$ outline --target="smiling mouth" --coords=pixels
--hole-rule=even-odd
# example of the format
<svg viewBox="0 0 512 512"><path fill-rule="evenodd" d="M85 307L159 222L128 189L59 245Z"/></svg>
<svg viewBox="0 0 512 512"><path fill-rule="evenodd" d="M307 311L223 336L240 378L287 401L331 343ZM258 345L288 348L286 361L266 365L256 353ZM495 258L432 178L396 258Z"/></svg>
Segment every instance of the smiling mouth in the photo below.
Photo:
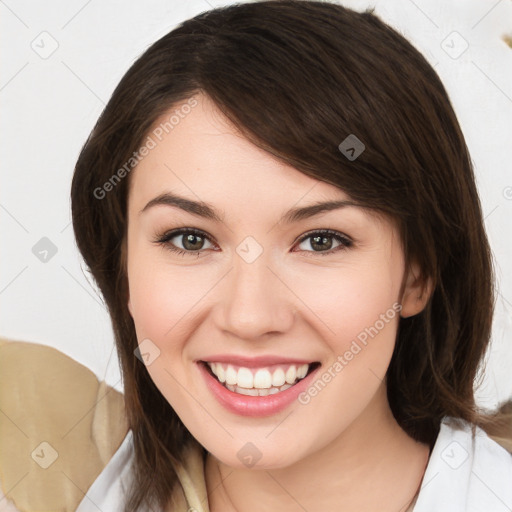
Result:
<svg viewBox="0 0 512 512"><path fill-rule="evenodd" d="M234 367L233 365L201 361L201 364L206 368L207 372L223 386L230 391L238 394L250 396L266 396L279 393L290 388L305 378L320 366L321 362L314 362L309 364L297 365L275 365L271 368L266 367L257 369L252 369L241 367Z"/></svg>

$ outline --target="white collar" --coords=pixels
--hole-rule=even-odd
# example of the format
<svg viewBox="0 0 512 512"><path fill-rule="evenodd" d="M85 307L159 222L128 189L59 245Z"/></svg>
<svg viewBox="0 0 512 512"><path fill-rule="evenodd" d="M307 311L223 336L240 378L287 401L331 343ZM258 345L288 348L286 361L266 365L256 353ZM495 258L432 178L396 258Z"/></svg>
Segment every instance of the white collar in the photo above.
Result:
<svg viewBox="0 0 512 512"><path fill-rule="evenodd" d="M478 426L473 439L470 423L445 416L441 423L440 429L423 478L419 495L413 510L419 512L510 512L512 508L512 455L492 439Z"/></svg>

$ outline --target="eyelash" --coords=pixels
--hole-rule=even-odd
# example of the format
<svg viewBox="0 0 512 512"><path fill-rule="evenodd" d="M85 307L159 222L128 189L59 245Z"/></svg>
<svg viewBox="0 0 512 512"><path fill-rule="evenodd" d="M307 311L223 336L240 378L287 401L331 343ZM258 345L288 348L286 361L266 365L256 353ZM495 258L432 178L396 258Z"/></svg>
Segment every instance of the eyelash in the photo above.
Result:
<svg viewBox="0 0 512 512"><path fill-rule="evenodd" d="M169 231L158 237L153 242L181 256L196 255L200 258L200 254L204 250L189 251L181 249L170 243L169 243L171 239L177 236L185 234L192 234L197 235L213 243L209 236L205 233L195 228L181 228ZM304 252L316 254L323 256L331 255L341 250L344 250L352 246L353 242L347 237L336 231L328 229L318 230L308 232L299 239L297 243L299 245L306 240L313 237L313 235L329 235L336 240L340 242L340 245L327 251L302 251Z"/></svg>

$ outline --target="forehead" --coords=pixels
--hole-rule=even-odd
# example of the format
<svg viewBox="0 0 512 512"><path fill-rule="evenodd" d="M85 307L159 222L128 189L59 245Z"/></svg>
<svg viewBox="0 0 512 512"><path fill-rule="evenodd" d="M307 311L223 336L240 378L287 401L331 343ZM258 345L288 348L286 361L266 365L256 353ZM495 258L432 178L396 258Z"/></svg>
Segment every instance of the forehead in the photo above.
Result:
<svg viewBox="0 0 512 512"><path fill-rule="evenodd" d="M306 175L279 160L247 140L223 115L206 95L196 95L197 104L192 108L180 111L180 105L176 105L154 123L145 140L152 147L133 170L130 177L130 202L140 204L165 191L173 191L182 195L221 202L227 197L244 204L256 197L268 205L296 202L302 197L311 201L349 198L339 188Z"/></svg>

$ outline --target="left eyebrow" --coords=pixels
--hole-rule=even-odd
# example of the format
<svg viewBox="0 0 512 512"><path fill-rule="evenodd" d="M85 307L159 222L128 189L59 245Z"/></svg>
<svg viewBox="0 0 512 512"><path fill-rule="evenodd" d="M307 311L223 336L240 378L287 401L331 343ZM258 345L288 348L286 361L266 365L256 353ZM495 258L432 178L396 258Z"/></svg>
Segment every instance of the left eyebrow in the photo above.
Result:
<svg viewBox="0 0 512 512"><path fill-rule="evenodd" d="M281 220L285 223L291 223L300 221L328 211L346 207L353 207L362 208L362 206L354 201L346 200L335 200L337 201L320 202L304 207L293 208L284 214Z"/></svg>
<svg viewBox="0 0 512 512"><path fill-rule="evenodd" d="M218 212L210 205L201 201L197 201L169 193L163 193L148 202L144 208L138 213L140 214L154 206L163 205L177 207L194 215L222 223L222 219ZM362 205L350 200L334 200L336 201L320 202L303 207L292 208L282 216L281 221L288 224L312 217L321 213L345 207L352 207L363 208Z"/></svg>

